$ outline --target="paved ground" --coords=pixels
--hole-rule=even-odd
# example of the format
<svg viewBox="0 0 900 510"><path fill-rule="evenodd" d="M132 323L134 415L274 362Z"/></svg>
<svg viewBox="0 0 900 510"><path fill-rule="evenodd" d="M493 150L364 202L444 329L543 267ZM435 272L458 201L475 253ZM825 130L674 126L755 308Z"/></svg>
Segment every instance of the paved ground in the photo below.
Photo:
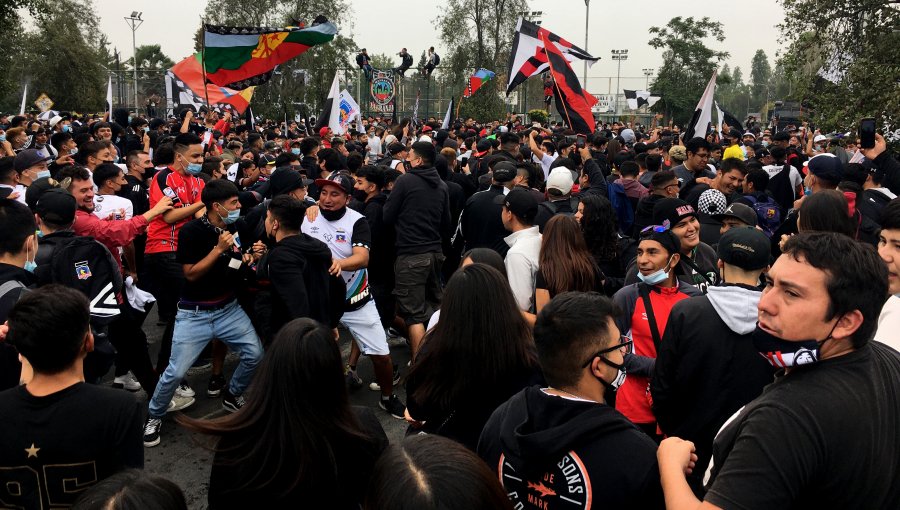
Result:
<svg viewBox="0 0 900 510"><path fill-rule="evenodd" d="M185 492L190 509L205 509L209 475L213 453L197 443L207 437L194 435L178 426L170 416L163 423L161 444L153 448L145 448L145 467L146 471L164 476L178 483ZM224 415L220 399L207 398L205 394L206 386L210 374L208 370L188 375L188 380L197 394L195 404L183 412L187 415L194 418L211 418ZM393 442L402 439L406 429L405 422L394 418L378 408L377 403L378 393L369 390L367 386L349 395L354 405L369 406L375 408L389 439ZM145 322L145 328L151 343L151 359L155 360L163 327L156 326L157 318L155 308ZM391 339L391 348L394 362L403 367L402 374L406 374L406 364L410 358L410 353L403 339ZM371 363L366 359L361 359L358 369L360 376L367 384L374 379ZM350 335L342 329L340 345L346 363L350 347ZM236 365L236 357L229 355L226 364L226 378L230 376ZM406 401L402 380L396 391L401 400ZM142 390L134 394L145 403L147 396Z"/></svg>

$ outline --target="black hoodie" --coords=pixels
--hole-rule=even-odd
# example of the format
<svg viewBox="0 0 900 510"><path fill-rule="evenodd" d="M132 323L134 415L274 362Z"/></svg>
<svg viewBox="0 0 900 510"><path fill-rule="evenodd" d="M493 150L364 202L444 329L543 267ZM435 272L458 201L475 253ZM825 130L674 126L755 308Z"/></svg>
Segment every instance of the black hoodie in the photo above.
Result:
<svg viewBox="0 0 900 510"><path fill-rule="evenodd" d="M562 510L572 508L621 508L651 509L664 507L654 442L617 411L608 405L553 396L534 386L521 391L497 409L485 425L478 447L478 453L498 475L516 508Z"/></svg>
<svg viewBox="0 0 900 510"><path fill-rule="evenodd" d="M336 324L335 315L339 318L343 309L344 283L327 274L332 262L331 250L324 243L306 234L301 233L281 239L259 262L257 275L263 287L257 296L256 309L265 337L270 338L286 323L297 318L308 317L325 324Z"/></svg>
<svg viewBox="0 0 900 510"><path fill-rule="evenodd" d="M655 194L650 194L639 201L635 210L633 226L630 237L638 239L640 233L644 228L653 224L653 208L658 201L668 197Z"/></svg>
<svg viewBox="0 0 900 510"><path fill-rule="evenodd" d="M396 180L394 187L388 197L383 209L384 221L389 224L393 224L396 230L396 252L398 256L428 253L442 253L442 238L449 237L451 222L448 187L440 177L436 169L432 167L428 168L419 167L410 170Z"/></svg>

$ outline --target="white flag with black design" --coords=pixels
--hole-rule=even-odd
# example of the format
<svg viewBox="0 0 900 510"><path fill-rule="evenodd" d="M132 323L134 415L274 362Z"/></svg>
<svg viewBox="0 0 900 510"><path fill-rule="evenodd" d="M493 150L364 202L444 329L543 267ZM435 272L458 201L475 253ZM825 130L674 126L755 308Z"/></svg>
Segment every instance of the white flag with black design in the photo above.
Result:
<svg viewBox="0 0 900 510"><path fill-rule="evenodd" d="M336 73L321 113L318 118L314 128L315 132L310 134L318 134L321 128L328 126L332 118L332 111L339 100L340 90L338 73Z"/></svg>
<svg viewBox="0 0 900 510"><path fill-rule="evenodd" d="M692 138L697 137L705 137L709 126L712 120L712 112L717 75L717 70L714 70L713 74L704 91L684 134L684 141L686 142Z"/></svg>
<svg viewBox="0 0 900 510"><path fill-rule="evenodd" d="M442 124L441 129L446 130L450 128L450 125L455 104L455 98L451 98L449 105Z"/></svg>
<svg viewBox="0 0 900 510"><path fill-rule="evenodd" d="M656 102L660 100L660 96L653 96L650 91L632 90L623 89L628 108L634 110L646 105L651 108Z"/></svg>

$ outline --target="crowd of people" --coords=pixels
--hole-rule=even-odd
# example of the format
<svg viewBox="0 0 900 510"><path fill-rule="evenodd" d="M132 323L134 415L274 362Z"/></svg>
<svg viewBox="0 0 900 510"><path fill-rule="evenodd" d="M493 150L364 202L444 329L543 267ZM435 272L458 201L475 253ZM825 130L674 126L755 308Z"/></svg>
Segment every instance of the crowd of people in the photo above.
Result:
<svg viewBox="0 0 900 510"><path fill-rule="evenodd" d="M0 464L0 506L19 508L187 508L180 488L163 477L143 475L144 449L158 446L175 426L193 431L213 453L208 495L210 508L273 506L351 508L593 508L900 508L900 399L900 166L881 135L864 144L852 134L827 136L802 125L779 130L755 126L687 139L678 127L613 122L584 137L558 124L527 123L515 115L485 124L474 119L401 121L372 116L344 135L308 122L247 121L211 110L186 108L164 119L117 110L106 116L59 114L44 122L30 116L0 116ZM201 394L221 400L223 416L203 420L181 415ZM164 328L156 360L150 357L145 321L153 305ZM390 444L376 413L406 421L407 439ZM407 367L393 360L389 337L405 338L412 360ZM204 389L190 387L188 369L209 363L211 374ZM376 394L370 407L350 406L348 394L366 386ZM375 381L364 381L357 370L363 356L371 361ZM337 344L341 329L353 339L346 360ZM225 361L229 350L238 360L227 378ZM406 403L395 393L405 384Z"/></svg>

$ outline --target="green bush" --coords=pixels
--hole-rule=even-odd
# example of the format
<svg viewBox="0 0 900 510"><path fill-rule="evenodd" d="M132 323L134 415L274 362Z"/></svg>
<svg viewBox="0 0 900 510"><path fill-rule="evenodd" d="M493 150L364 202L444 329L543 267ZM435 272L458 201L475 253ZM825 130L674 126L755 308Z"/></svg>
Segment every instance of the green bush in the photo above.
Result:
<svg viewBox="0 0 900 510"><path fill-rule="evenodd" d="M528 110L528 116L531 122L538 122L544 125L549 119L549 115L547 111L539 109Z"/></svg>

